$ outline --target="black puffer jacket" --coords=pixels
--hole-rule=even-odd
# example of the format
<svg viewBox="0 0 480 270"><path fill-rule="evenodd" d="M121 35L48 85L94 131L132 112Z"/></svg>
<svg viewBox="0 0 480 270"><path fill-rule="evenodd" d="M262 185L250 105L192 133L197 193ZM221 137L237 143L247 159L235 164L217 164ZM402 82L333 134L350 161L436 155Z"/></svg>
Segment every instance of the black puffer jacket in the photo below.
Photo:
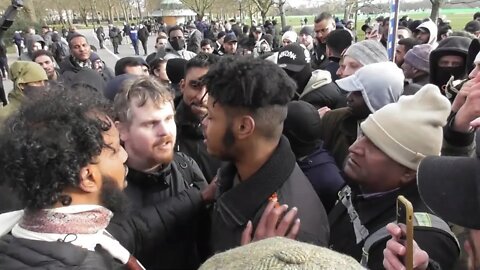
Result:
<svg viewBox="0 0 480 270"><path fill-rule="evenodd" d="M139 258L152 251L155 245L163 243L172 231L180 224L190 223L203 207L200 191L194 187L182 192L168 200L145 208L121 222L112 221L107 228L107 231L135 256ZM103 250L98 250L94 252L63 242L49 242L20 239L9 234L0 238L0 269L47 269L51 270L62 269L126 269L123 265ZM164 257L163 253L158 253L157 256Z"/></svg>

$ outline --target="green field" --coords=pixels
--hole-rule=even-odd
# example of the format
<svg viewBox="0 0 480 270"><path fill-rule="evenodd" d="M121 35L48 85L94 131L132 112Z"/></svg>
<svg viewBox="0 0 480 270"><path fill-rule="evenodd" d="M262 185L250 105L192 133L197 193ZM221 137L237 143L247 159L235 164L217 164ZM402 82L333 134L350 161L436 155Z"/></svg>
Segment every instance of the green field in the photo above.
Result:
<svg viewBox="0 0 480 270"><path fill-rule="evenodd" d="M440 9L440 17L444 15L451 21L452 28L455 30L459 30L463 29L465 25L468 21L473 20L473 14L478 10L472 9ZM314 14L310 16L287 16L287 25L291 25L296 27L300 27L300 20L306 17L308 20L308 24L312 26L315 16ZM400 18L405 15L407 15L413 19L422 19L430 17L430 11L425 12L400 12ZM366 15L359 15L357 23L357 29L361 28L368 16ZM378 16L382 15L385 16L390 16L387 12L382 14L368 15L374 20ZM336 14L339 18L343 17L343 14ZM279 17L275 18L280 21Z"/></svg>

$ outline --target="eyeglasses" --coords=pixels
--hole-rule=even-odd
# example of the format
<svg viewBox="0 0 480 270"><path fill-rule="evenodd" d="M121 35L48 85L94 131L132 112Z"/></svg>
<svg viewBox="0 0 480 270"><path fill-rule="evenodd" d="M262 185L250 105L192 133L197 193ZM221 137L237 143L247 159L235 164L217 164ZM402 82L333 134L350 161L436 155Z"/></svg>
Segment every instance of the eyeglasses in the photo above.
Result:
<svg viewBox="0 0 480 270"><path fill-rule="evenodd" d="M206 113L203 117L202 116L198 125L198 127L201 127L204 120L208 117L208 113ZM208 92L206 91L201 98L200 100L203 104L203 101L206 96Z"/></svg>

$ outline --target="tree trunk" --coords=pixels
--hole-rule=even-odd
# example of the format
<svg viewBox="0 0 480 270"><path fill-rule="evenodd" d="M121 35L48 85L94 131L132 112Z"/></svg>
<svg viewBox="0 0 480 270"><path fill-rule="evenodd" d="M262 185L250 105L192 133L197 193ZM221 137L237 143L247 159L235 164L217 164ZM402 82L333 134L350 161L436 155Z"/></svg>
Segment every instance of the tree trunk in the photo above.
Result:
<svg viewBox="0 0 480 270"><path fill-rule="evenodd" d="M285 29L286 25L286 21L285 10L284 6L285 2L281 1L279 5L279 8L281 20L282 29Z"/></svg>
<svg viewBox="0 0 480 270"><path fill-rule="evenodd" d="M33 2L34 1L26 1L26 3L24 9L29 19L34 22L37 22L37 18L36 13L35 6Z"/></svg>
<svg viewBox="0 0 480 270"><path fill-rule="evenodd" d="M266 20L267 14L267 12L265 11L261 11L262 24L264 24Z"/></svg>
<svg viewBox="0 0 480 270"><path fill-rule="evenodd" d="M432 3L432 7L430 17L431 20L436 23L439 16L439 10L443 1L441 0L433 0Z"/></svg>
<svg viewBox="0 0 480 270"><path fill-rule="evenodd" d="M140 2L139 0L135 1L137 2L137 7L140 21L143 21L143 16L141 10Z"/></svg>
<svg viewBox="0 0 480 270"><path fill-rule="evenodd" d="M117 22L121 21L120 20L120 16L117 8L115 6L114 10L115 8L116 19L117 17Z"/></svg>

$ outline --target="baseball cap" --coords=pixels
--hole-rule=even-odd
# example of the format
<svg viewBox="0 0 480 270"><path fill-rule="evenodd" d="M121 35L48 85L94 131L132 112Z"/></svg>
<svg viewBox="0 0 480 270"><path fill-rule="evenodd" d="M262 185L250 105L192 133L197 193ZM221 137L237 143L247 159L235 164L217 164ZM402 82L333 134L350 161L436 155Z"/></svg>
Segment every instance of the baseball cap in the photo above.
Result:
<svg viewBox="0 0 480 270"><path fill-rule="evenodd" d="M370 110L373 113L387 104L398 101L403 92L404 80L405 78L402 70L393 62L381 62L379 63L375 63L364 66L352 75L336 81L337 85L344 91L349 92L361 91L363 99ZM379 74L383 74L380 77Z"/></svg>
<svg viewBox="0 0 480 270"><path fill-rule="evenodd" d="M468 22L465 26L464 30L470 33L474 33L480 31L480 21L475 20Z"/></svg>
<svg viewBox="0 0 480 270"><path fill-rule="evenodd" d="M224 43L233 42L237 42L237 38L235 34L233 33L227 33L224 39Z"/></svg>
<svg viewBox="0 0 480 270"><path fill-rule="evenodd" d="M310 64L311 58L309 51L301 44L294 43L281 48L278 53L277 63L279 67L290 71L297 72L301 71L306 65Z"/></svg>
<svg viewBox="0 0 480 270"><path fill-rule="evenodd" d="M473 229L480 229L480 132L476 133L476 152L475 157L428 156L420 164L417 173L417 184L421 198L434 213L445 220L461 226Z"/></svg>

